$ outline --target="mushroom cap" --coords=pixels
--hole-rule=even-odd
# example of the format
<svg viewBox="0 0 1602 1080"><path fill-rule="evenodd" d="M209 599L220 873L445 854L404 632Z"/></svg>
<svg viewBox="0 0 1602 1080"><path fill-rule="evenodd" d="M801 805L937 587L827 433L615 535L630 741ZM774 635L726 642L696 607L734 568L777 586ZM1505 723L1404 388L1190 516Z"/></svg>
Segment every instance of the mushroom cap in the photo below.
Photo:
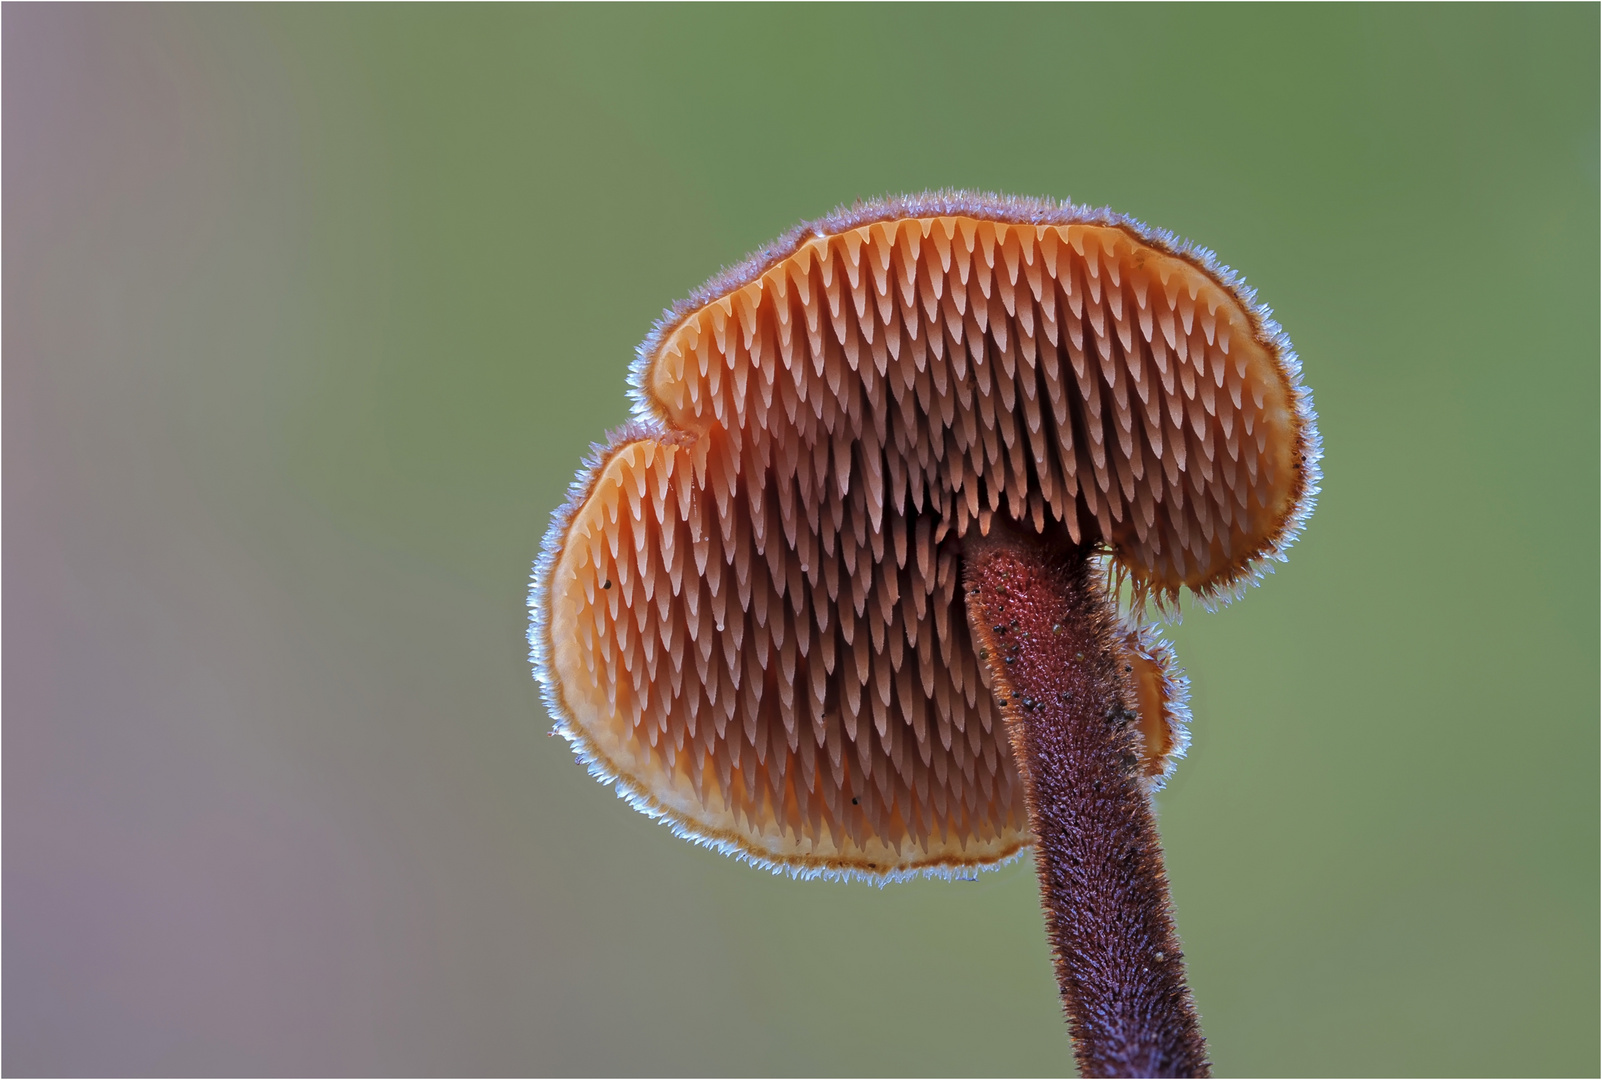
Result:
<svg viewBox="0 0 1602 1080"><path fill-rule="evenodd" d="M1141 747L1139 773L1149 790L1159 789L1172 774L1179 758L1183 757L1189 745L1189 682L1178 664L1171 646L1149 625L1129 617L1121 644L1125 655L1128 689L1136 719L1136 729Z"/></svg>
<svg viewBox="0 0 1602 1080"><path fill-rule="evenodd" d="M634 805L695 840L791 874L884 877L961 872L1014 857L1029 841L1022 785L960 598L961 540L1000 514L1042 530L1048 522L1107 554L1141 598L1171 605L1183 586L1204 600L1226 599L1296 535L1317 491L1319 445L1311 404L1288 341L1243 283L1209 253L1103 209L965 193L941 193L855 206L796 229L668 311L640 348L632 374L635 418L587 460L546 537L530 598L532 655L552 716L583 760ZM1146 775L1160 781L1183 743L1182 706L1161 644L1132 629L1128 643L1147 743Z"/></svg>

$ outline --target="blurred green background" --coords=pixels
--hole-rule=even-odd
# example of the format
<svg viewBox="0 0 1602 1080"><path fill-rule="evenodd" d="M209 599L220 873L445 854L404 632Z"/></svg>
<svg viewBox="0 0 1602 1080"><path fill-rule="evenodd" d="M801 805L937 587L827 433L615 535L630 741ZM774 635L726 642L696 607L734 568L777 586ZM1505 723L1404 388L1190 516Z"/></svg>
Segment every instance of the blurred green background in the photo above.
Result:
<svg viewBox="0 0 1602 1080"><path fill-rule="evenodd" d="M793 223L856 197L952 185L1104 203L1212 246L1271 303L1303 355L1327 445L1325 493L1289 564L1230 609L1192 613L1173 634L1194 684L1194 747L1160 805L1180 928L1220 1074L1595 1074L1598 1069L1598 159L1598 7L649 7L56 7L7 4L4 19L4 1070L9 1073L1064 1073L1070 1065L1028 863L967 883L868 887L778 879L678 841L583 774L549 728L525 661L523 592L542 532L589 442L625 419L625 365L660 309Z"/></svg>

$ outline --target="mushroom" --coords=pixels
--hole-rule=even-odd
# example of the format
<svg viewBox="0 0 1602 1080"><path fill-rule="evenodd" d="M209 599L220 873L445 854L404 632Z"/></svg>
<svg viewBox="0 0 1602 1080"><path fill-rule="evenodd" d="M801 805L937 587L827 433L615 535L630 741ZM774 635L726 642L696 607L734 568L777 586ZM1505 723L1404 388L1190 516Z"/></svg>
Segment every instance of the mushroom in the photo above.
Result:
<svg viewBox="0 0 1602 1080"><path fill-rule="evenodd" d="M547 533L530 592L532 661L556 727L595 776L680 835L780 873L875 880L972 874L1034 847L1048 925L1080 1067L1085 1073L1204 1074L1208 1066L1173 927L1150 799L1186 745L1184 679L1142 613L1176 611L1181 588L1208 602L1226 601L1284 552L1312 508L1320 444L1295 355L1268 311L1211 253L1112 212L1047 201L947 192L856 205L798 227L668 310L641 346L631 373L634 419L592 451Z"/></svg>

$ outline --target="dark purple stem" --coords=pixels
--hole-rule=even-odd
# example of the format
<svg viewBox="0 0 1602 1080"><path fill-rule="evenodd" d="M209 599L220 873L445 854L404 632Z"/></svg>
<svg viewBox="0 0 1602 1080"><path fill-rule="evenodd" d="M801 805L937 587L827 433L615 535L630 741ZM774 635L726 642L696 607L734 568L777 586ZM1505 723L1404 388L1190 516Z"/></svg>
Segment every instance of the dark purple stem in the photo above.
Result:
<svg viewBox="0 0 1602 1080"><path fill-rule="evenodd" d="M1047 927L1080 1072L1086 1076L1208 1076L1210 1068L1176 937L1159 839L1148 795L1138 779L1134 706L1114 612L1084 549L1043 540L997 523L988 538L970 539L963 550L970 626L1004 709L1013 752L1023 776Z"/></svg>

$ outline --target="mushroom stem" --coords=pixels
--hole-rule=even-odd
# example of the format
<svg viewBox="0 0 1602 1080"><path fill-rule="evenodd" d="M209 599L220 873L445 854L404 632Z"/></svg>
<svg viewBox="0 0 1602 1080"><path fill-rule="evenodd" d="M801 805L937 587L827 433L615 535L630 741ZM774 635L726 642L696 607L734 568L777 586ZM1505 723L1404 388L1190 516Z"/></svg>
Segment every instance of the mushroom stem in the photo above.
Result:
<svg viewBox="0 0 1602 1080"><path fill-rule="evenodd" d="M1210 1069L1174 926L1160 844L1149 796L1139 777L1135 703L1114 608L1099 581L1087 547L1076 547L1064 536L1056 543L998 522L987 537L966 539L963 558L970 627L1006 717L1008 735L1024 782L1042 900L1061 995L1080 1070L1084 1076L1207 1076Z"/></svg>

